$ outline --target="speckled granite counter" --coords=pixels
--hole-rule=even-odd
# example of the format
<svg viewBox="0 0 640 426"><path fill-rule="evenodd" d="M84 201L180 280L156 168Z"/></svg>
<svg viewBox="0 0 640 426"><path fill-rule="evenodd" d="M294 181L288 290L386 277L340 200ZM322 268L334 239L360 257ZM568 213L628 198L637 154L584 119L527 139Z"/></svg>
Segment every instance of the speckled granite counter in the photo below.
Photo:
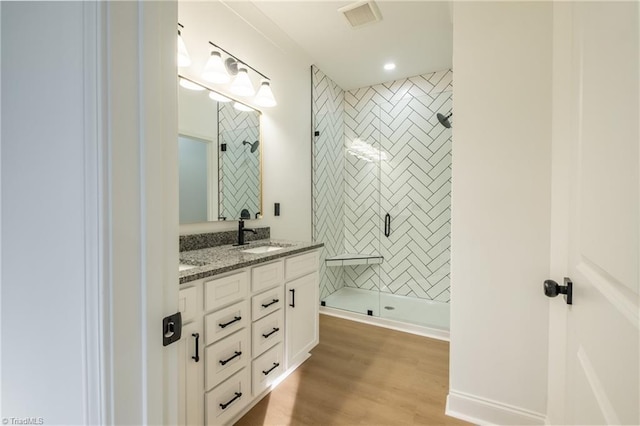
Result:
<svg viewBox="0 0 640 426"><path fill-rule="evenodd" d="M321 243L310 243L281 240L265 239L250 242L250 244L240 247L225 245L189 251L180 252L180 264L195 266L194 268L184 270L179 272L179 280L180 284L242 268L274 260L279 258L320 248L325 245ZM265 245L279 246L284 248L273 252L256 254L242 252L241 251Z"/></svg>

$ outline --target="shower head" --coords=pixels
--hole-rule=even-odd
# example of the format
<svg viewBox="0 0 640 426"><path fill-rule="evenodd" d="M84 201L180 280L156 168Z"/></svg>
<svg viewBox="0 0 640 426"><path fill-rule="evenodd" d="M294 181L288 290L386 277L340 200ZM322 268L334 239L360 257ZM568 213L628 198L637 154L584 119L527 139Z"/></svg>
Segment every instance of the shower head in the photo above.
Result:
<svg viewBox="0 0 640 426"><path fill-rule="evenodd" d="M451 123L448 119L452 116L452 112L451 111L448 115L444 116L443 114L439 113L437 115L438 120L443 126L447 128L451 128Z"/></svg>
<svg viewBox="0 0 640 426"><path fill-rule="evenodd" d="M241 143L244 145L250 145L250 152L253 153L256 151L259 145L259 140L256 140L256 141L252 143L246 140Z"/></svg>

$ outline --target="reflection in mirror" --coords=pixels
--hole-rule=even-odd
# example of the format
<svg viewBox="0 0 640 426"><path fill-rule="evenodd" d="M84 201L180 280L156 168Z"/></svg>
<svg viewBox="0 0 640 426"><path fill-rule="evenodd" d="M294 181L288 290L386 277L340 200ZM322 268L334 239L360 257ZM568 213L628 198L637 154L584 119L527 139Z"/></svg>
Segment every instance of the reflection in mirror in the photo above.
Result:
<svg viewBox="0 0 640 426"><path fill-rule="evenodd" d="M180 224L197 223L219 220L236 220L242 217L255 219L261 210L260 112L231 100L201 85L180 77L179 100L179 208Z"/></svg>
<svg viewBox="0 0 640 426"><path fill-rule="evenodd" d="M230 103L219 104L219 139L221 147L219 167L220 203L220 215L235 219L239 218L248 219L255 218L260 212L260 155L259 116L254 113L239 110Z"/></svg>

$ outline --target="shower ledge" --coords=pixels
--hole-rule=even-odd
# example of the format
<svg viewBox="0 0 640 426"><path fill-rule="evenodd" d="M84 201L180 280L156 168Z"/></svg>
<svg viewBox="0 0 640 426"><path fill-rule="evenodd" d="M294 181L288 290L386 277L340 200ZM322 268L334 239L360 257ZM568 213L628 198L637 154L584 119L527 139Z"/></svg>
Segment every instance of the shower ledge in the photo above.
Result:
<svg viewBox="0 0 640 426"><path fill-rule="evenodd" d="M326 266L332 267L333 266L342 266L365 265L379 264L383 263L384 258L380 255L372 254L360 254L347 253L325 258L325 262Z"/></svg>

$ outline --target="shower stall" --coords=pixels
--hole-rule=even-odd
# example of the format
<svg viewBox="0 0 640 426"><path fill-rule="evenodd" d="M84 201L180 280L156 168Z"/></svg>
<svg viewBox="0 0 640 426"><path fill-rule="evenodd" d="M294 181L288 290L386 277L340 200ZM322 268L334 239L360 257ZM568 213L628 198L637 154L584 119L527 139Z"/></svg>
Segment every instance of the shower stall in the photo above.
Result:
<svg viewBox="0 0 640 426"><path fill-rule="evenodd" d="M451 124L452 72L447 70L349 91L342 90L316 67L312 67L313 161L313 203L314 239L325 244L321 257L320 302L324 309L366 315L401 328L423 329L439 337L447 337L449 328L450 201L451 173L451 129L440 123L438 113Z"/></svg>

